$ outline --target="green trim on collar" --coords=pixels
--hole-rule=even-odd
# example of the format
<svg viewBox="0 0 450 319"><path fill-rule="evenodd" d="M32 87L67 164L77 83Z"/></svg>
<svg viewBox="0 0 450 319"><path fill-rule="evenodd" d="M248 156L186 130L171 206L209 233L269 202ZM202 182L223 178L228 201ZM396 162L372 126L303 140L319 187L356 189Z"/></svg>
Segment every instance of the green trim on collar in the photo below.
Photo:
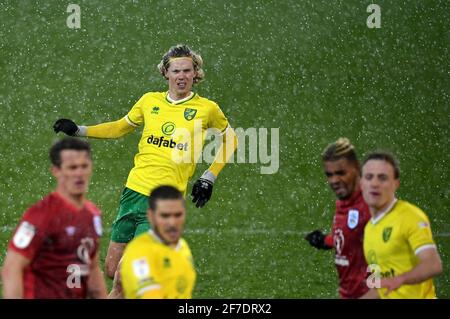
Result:
<svg viewBox="0 0 450 319"><path fill-rule="evenodd" d="M165 98L167 102L168 102L173 105L179 105L189 101L193 99L197 94L195 92L191 92L194 93L189 97L184 100L184 99L177 102L178 101L174 102L173 102L168 99L169 93L167 90Z"/></svg>

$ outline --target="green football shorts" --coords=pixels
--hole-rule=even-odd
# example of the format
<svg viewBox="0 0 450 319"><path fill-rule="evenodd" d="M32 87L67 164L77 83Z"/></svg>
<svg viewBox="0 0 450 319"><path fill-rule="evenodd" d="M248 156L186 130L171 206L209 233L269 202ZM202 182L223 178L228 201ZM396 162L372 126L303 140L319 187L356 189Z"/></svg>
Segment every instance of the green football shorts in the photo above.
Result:
<svg viewBox="0 0 450 319"><path fill-rule="evenodd" d="M119 209L117 216L112 226L111 237L111 241L118 243L128 243L136 236L149 230L151 227L146 214L148 206L148 197L125 187L121 195Z"/></svg>

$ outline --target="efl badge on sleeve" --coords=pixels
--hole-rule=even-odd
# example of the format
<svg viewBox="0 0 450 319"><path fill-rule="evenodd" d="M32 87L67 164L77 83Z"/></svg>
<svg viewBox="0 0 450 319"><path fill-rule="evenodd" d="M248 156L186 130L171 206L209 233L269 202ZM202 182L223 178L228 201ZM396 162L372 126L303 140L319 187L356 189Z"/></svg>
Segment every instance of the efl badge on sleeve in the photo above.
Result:
<svg viewBox="0 0 450 319"><path fill-rule="evenodd" d="M23 221L20 225L15 235L14 234L13 242L16 247L20 249L22 249L27 248L34 236L36 231L34 226L26 221Z"/></svg>
<svg viewBox="0 0 450 319"><path fill-rule="evenodd" d="M348 217L347 224L350 229L354 229L358 224L359 218L359 211L354 209L350 209L348 213Z"/></svg>
<svg viewBox="0 0 450 319"><path fill-rule="evenodd" d="M420 221L418 224L420 229L428 228L429 226L429 224L428 223L424 221Z"/></svg>
<svg viewBox="0 0 450 319"><path fill-rule="evenodd" d="M132 265L135 276L140 279L148 278L150 274L150 268L148 264L146 259L144 258L145 257L134 260L133 259Z"/></svg>
<svg viewBox="0 0 450 319"><path fill-rule="evenodd" d="M95 230L98 236L102 236L102 224L101 217L99 216L94 216L93 218L93 222Z"/></svg>
<svg viewBox="0 0 450 319"><path fill-rule="evenodd" d="M197 112L197 110L196 109L186 108L184 111L184 118L188 121L192 120L192 118L193 120L195 116Z"/></svg>

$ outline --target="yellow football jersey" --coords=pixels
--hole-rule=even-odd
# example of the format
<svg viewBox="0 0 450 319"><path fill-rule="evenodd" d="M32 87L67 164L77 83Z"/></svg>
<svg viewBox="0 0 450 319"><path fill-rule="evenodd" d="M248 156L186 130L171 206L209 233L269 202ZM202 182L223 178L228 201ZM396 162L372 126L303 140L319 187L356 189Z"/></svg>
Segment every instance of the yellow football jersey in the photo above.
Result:
<svg viewBox="0 0 450 319"><path fill-rule="evenodd" d="M369 265L373 264L378 265L381 277L393 277L409 271L417 265L420 259L415 255L422 250L435 245L432 236L429 220L425 213L419 208L405 201L397 200L391 210L383 215L376 219L372 219L365 225L364 242L364 251L366 260ZM382 288L377 291L381 298L436 298L435 290L432 278L419 284L411 285L403 285L398 289L385 296L386 289Z"/></svg>
<svg viewBox="0 0 450 319"><path fill-rule="evenodd" d="M196 274L193 263L191 252L188 245L184 239L181 239L175 249L166 245L151 231L140 235L134 239L127 245L122 258L120 272L125 298L131 299L144 298L154 298L185 299L192 298L192 292L195 284Z"/></svg>
<svg viewBox="0 0 450 319"><path fill-rule="evenodd" d="M151 190L160 185L170 185L178 188L181 192L185 193L189 178L193 175L198 158L201 154L207 129L214 129L217 134L224 133L228 126L228 121L216 102L201 97L195 93L184 99L176 102L171 102L168 98L168 92L151 92L143 95L140 99L127 114L126 119L130 125L137 126L144 125L142 135L139 144L139 150L134 159L134 166L129 174L126 186L135 191L148 196Z"/></svg>

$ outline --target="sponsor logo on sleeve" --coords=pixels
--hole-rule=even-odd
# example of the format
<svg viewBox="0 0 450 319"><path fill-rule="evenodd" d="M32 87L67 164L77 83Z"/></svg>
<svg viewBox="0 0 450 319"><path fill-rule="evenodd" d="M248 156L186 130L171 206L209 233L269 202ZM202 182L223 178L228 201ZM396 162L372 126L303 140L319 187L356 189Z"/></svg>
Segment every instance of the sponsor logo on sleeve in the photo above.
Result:
<svg viewBox="0 0 450 319"><path fill-rule="evenodd" d="M26 221L23 221L18 228L16 233L13 238L13 242L16 247L20 249L24 249L24 248L28 247L36 232L35 226Z"/></svg>

